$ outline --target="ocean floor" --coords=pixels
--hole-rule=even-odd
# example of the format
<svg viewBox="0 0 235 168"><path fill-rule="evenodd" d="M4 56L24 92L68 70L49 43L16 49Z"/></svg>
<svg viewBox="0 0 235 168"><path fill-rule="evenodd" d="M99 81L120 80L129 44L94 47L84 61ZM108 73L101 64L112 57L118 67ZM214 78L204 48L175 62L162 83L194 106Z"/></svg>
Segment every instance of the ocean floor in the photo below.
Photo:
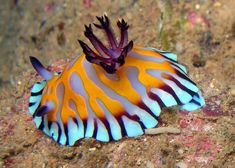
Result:
<svg viewBox="0 0 235 168"><path fill-rule="evenodd" d="M207 167L219 168L223 167L232 168L235 164L235 17L235 0L229 0L129 0L59 0L55 1L49 0L33 1L13 0L5 1L1 0L0 11L0 118L0 167L39 167L48 168L52 167L65 168L89 167L106 168L126 167L169 168L176 167L180 168ZM75 147L61 146L45 135L41 131L37 130L27 108L31 85L37 81L41 80L29 62L29 55L36 56L44 65L54 70L60 70L66 62L81 54L82 50L77 41L79 39L86 41L84 35L84 24L95 22L95 16L102 16L104 12L108 14L113 24L120 18L124 18L130 26L129 31L129 38L136 44L148 47L152 47L173 52L178 55L179 62L183 64L188 68L190 78L198 84L206 101L206 106L189 114L175 109L166 109L162 111L159 127L171 127L181 129L181 134L171 134L145 135L135 138L125 138L117 142L103 143L90 139L83 139ZM101 34L101 39L105 39Z"/></svg>

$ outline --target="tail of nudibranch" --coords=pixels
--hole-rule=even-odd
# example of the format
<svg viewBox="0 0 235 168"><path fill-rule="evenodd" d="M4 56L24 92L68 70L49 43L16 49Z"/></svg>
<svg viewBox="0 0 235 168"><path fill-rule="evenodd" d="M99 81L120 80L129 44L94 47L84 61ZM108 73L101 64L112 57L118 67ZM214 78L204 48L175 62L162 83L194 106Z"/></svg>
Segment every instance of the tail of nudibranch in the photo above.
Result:
<svg viewBox="0 0 235 168"><path fill-rule="evenodd" d="M97 17L97 18L101 25L97 24L93 25L99 29L100 29L104 30L107 36L109 44L110 47L108 48L95 36L90 23L89 26L85 25L85 30L84 34L90 41L98 53L94 52L89 46L80 40L78 40L82 48L87 60L91 63L93 63L99 65L108 73L115 73L119 67L120 68L125 62L125 58L129 51L130 52L133 47L133 41L128 42L128 34L127 29L128 31L129 26L123 19L118 21L117 24L120 30L121 38L120 36L120 41L118 42L110 25L110 21L106 15L105 15L101 17Z"/></svg>

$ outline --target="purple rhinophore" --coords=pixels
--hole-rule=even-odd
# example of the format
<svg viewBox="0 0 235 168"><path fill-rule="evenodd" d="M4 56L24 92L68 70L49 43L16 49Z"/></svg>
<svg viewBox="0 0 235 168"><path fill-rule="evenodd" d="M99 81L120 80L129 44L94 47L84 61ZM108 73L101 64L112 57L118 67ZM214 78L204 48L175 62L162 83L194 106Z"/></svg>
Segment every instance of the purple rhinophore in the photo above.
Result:
<svg viewBox="0 0 235 168"><path fill-rule="evenodd" d="M118 68L122 66L125 62L125 57L127 56L128 52L130 52L133 47L133 41L128 42L128 35L127 31L129 27L125 21L123 19L117 22L117 26L119 27L121 36L119 42L118 42L110 25L110 21L106 15L105 15L101 17L97 17L97 18L101 25L93 23L96 28L104 30L107 36L109 44L109 48L106 47L94 34L90 23L89 26L85 25L85 30L84 34L90 41L96 50L98 52L95 52L85 43L80 40L78 40L80 44L83 49L83 51L86 56L87 61L101 66L106 72L111 74L116 72Z"/></svg>
<svg viewBox="0 0 235 168"><path fill-rule="evenodd" d="M52 77L53 76L52 73L45 68L38 59L32 56L30 56L30 61L35 70L37 71L39 75L40 75L46 80L50 80Z"/></svg>

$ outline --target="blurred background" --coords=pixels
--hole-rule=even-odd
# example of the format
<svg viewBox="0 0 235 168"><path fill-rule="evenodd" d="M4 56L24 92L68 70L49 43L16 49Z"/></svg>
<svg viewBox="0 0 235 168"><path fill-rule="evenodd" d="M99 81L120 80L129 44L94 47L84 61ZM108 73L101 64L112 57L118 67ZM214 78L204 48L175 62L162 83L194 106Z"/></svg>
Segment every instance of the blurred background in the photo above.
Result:
<svg viewBox="0 0 235 168"><path fill-rule="evenodd" d="M195 59L193 64L202 64L203 67L208 60L215 59L214 55L220 58L218 55L224 55L228 48L221 48L226 41L233 39L235 30L233 4L231 0L224 1L208 0L199 0L195 1L185 0L168 0L164 1L158 0L154 1L134 0L118 1L114 0L108 1L82 0L84 1L68 0L61 0L55 1L43 0L39 2L18 0L12 0L1 3L0 19L0 45L1 49L0 58L0 87L15 86L17 82L17 76L30 69L28 56L32 54L36 56L48 65L54 61L63 58L71 58L82 53L77 42L77 38L84 39L83 33L84 25L95 21L95 16L99 16L107 13L114 23L120 18L126 19L130 25L129 37L140 45L156 47L167 50L175 51L179 54L189 53L187 59ZM234 66L234 62L230 60L227 56L223 56L224 60L221 62L221 66L226 64L223 70L226 74Z"/></svg>
<svg viewBox="0 0 235 168"><path fill-rule="evenodd" d="M210 166L221 167L230 167L234 166L235 155L234 132L235 100L235 4L235 0L106 0L43 0L39 1L29 0L0 0L0 118L0 143L1 149L0 166L7 167L25 167L35 164L40 167L77 167L78 165L88 167L171 167L176 165L183 167L206 167ZM177 144L168 143L173 137L166 135L155 137L148 137L146 143L146 137L113 144L105 145L90 140L75 148L60 147L38 132L35 133L35 129L27 110L27 98L31 85L36 82L35 73L29 61L29 55L36 56L44 65L57 67L75 57L80 55L82 51L76 39L87 41L84 36L84 24L96 22L96 16L100 16L105 13L108 15L118 36L116 28L116 21L123 17L130 25L128 38L133 40L135 44L171 51L178 55L179 62L184 64L189 70L189 75L200 87L207 102L207 106L195 116L178 116L174 113L163 115L166 125L179 126L180 121L193 122L197 129L186 126L182 128L200 131L203 135L197 132L180 138L176 138ZM98 32L99 37L105 41L104 35ZM211 131L204 132L206 128ZM205 136L204 140L198 138ZM48 150L48 144L52 147ZM17 144L20 148L13 146ZM186 144L181 142L185 140Z"/></svg>

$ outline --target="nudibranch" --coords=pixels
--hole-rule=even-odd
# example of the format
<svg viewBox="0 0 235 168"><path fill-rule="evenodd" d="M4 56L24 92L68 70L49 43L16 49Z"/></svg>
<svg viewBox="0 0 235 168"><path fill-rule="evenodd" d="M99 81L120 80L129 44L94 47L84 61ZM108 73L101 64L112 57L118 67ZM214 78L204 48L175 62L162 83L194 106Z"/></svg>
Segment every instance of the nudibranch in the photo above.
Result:
<svg viewBox="0 0 235 168"><path fill-rule="evenodd" d="M36 58L31 56L30 60L34 68L45 80L35 83L31 90L31 95L29 99L29 112L33 117L36 127L42 131L60 144L72 146L80 139L91 137L103 142L116 141L125 136L130 137L135 137L144 134L145 129L156 127L158 123L158 119L162 108L164 108L178 105L182 110L192 111L201 108L205 103L201 93L196 84L188 77L186 68L178 62L175 54L150 47L143 47L133 44L133 41L128 41L128 31L129 26L123 19L118 21L117 25L120 31L120 40L116 39L108 17L105 15L101 17L97 17L99 24L94 24L95 27L104 31L107 36L109 46L104 45L98 37L93 32L91 24L85 27L85 34L95 49L92 49L85 43L78 39L79 43L83 50L83 54L75 58L65 66L64 70L55 74L46 69Z"/></svg>

